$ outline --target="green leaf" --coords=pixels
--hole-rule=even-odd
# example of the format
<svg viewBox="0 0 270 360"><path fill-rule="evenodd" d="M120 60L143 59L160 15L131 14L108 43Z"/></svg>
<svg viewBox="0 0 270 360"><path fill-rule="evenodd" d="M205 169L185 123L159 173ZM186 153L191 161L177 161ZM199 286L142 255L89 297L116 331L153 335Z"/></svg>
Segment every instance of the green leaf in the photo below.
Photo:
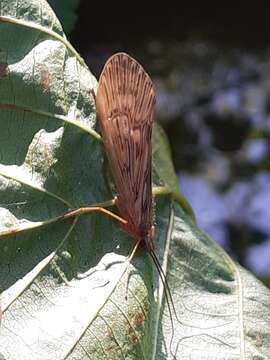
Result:
<svg viewBox="0 0 270 360"><path fill-rule="evenodd" d="M153 140L153 159L154 167L153 165L154 175L156 175L153 179L161 179L161 184L159 185L164 185L168 187L172 191L176 193L179 192L178 183L177 179L172 162L169 160L171 157L171 153L168 141L164 132L162 128L156 123L154 127Z"/></svg>
<svg viewBox="0 0 270 360"><path fill-rule="evenodd" d="M172 326L168 318L168 312L165 308L160 324L158 338L164 340L158 342L158 346L156 359L173 359L171 352L179 359L269 359L270 353L270 292L261 282L231 259L213 240L209 238L193 224L181 209L177 208L175 214L171 245L169 253L169 265L168 278L178 319L174 318L174 334L172 339ZM170 352L170 344L171 338L172 343Z"/></svg>
<svg viewBox="0 0 270 360"><path fill-rule="evenodd" d="M135 244L117 222L101 213L91 213L63 220L58 218L70 209L108 201L113 198L102 143L97 132L94 100L91 94L98 84L81 58L66 40L59 22L45 1L0 0L0 267L0 287L3 316L0 332L0 358L9 360L72 359L169 359L171 355L169 349L172 328L161 302L163 290L150 258L143 250L138 251L130 266L125 259ZM208 359L269 358L269 312L270 306L269 291L251 275L237 265L211 240L202 233L168 194L155 197L156 251L165 271L168 263L168 278L180 322L174 321L175 334L171 351L178 349L177 359ZM166 142L157 128L154 137L154 185L164 185L176 192L176 178L173 173Z"/></svg>

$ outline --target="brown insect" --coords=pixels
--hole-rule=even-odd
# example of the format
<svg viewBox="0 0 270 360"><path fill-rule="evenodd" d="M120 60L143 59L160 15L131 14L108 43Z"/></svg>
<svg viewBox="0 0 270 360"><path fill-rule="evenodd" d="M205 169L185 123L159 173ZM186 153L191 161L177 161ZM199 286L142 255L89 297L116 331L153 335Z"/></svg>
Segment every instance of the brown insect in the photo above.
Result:
<svg viewBox="0 0 270 360"><path fill-rule="evenodd" d="M124 229L139 243L145 246L148 252L153 252L153 232L152 181L152 148L151 143L155 94L151 79L139 63L124 53L117 53L107 61L101 74L96 99L96 105L97 113L100 123L102 136L109 161L117 194L116 203L120 216L127 220L127 224L123 225Z"/></svg>
<svg viewBox="0 0 270 360"><path fill-rule="evenodd" d="M155 92L151 79L138 62L125 53L117 53L107 60L100 77L96 98L96 108L105 148L109 161L117 195L115 202L121 217L128 222L121 226L135 239L136 244L129 258L131 260L138 246L142 245L150 255L157 269L164 287L164 292L169 311L173 329L172 313L170 303L176 316L176 312L167 280L161 265L154 251L153 241L154 237L152 189L152 134L155 99ZM173 338L172 334L170 350Z"/></svg>

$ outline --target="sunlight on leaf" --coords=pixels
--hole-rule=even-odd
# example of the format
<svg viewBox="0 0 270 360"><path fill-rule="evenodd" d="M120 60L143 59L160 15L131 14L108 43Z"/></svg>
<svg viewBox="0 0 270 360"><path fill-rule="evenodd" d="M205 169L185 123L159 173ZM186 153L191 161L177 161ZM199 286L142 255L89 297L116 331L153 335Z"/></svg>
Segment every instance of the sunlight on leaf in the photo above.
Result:
<svg viewBox="0 0 270 360"><path fill-rule="evenodd" d="M45 0L0 0L0 269L0 292L3 315L0 332L0 357L7 360L80 359L170 359L175 351L177 359L203 359L270 358L270 293L264 286L246 271L233 262L223 250L197 228L168 192L155 198L156 252L167 274L177 312L178 319L174 318L174 338L166 304L162 306L162 286L150 258L141 249L130 265L126 260L134 242L114 220L99 213L91 213L63 220L61 216L71 209L108 201L114 197L106 159L98 131L93 94L97 86L97 82L77 52L68 42L57 19ZM156 125L154 136L154 185L167 187L174 193L178 191L167 142L160 128Z"/></svg>

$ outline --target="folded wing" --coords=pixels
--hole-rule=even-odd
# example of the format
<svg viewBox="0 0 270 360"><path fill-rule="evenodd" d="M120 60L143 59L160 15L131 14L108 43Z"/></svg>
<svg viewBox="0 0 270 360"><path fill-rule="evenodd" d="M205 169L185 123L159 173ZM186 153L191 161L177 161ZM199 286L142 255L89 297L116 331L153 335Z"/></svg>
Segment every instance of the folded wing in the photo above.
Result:
<svg viewBox="0 0 270 360"><path fill-rule="evenodd" d="M102 135L106 151L110 164L117 195L117 205L120 215L128 221L126 229L130 234L138 239L143 239L151 232L152 222L152 163L151 159L152 153L151 143L155 97L152 81L142 67L133 59L125 53L118 53L110 58L105 65L100 77L96 100L97 113L100 123Z"/></svg>

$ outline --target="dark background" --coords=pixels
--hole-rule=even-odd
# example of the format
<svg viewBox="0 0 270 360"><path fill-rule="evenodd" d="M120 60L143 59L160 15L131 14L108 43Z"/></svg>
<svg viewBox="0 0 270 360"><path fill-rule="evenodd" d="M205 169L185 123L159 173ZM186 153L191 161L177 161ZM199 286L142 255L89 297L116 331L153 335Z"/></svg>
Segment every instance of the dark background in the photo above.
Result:
<svg viewBox="0 0 270 360"><path fill-rule="evenodd" d="M170 141L175 168L179 178L180 189L193 206L199 226L215 239L236 259L267 282L270 275L270 90L270 28L267 9L237 2L237 8L224 2L214 7L206 2L202 6L194 2L173 4L169 2L141 4L127 1L125 5L115 2L70 1L50 1L77 51L83 56L92 72L98 77L107 58L115 52L126 51L136 58L151 75L157 89L157 106L156 117L165 129Z"/></svg>
<svg viewBox="0 0 270 360"><path fill-rule="evenodd" d="M146 3L142 5L134 2L127 2L125 6L116 3L90 2L86 0L80 2L77 13L79 18L72 34L73 43L83 50L95 43L120 42L129 47L134 40L133 45L138 44L137 40L157 38L167 41L174 39L182 41L194 37L207 40L214 40L230 46L238 46L248 48L259 48L269 44L269 17L267 8L254 6L254 3L235 2L234 6L222 1L216 7L206 2L201 5L196 2L191 1L187 4L183 2L177 3L178 6L166 2L150 6Z"/></svg>

